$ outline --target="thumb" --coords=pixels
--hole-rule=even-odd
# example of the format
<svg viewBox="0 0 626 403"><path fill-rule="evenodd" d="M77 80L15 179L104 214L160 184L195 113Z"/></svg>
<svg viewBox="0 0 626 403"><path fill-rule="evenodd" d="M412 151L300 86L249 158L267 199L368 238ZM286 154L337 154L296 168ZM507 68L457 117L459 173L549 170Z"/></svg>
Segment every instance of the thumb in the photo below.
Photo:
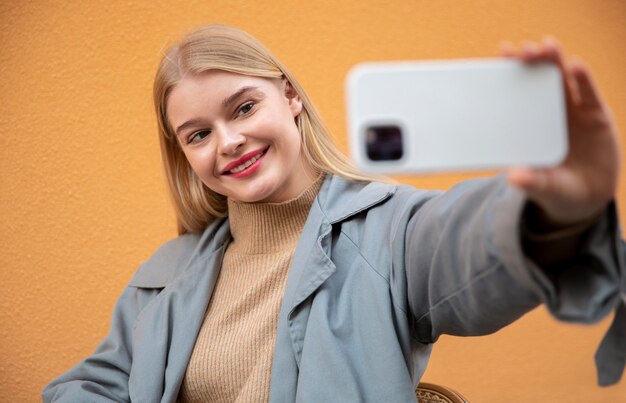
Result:
<svg viewBox="0 0 626 403"><path fill-rule="evenodd" d="M548 183L548 175L546 170L529 168L527 167L518 167L510 169L507 175L507 181L510 185L518 188L530 195L540 194L546 191Z"/></svg>

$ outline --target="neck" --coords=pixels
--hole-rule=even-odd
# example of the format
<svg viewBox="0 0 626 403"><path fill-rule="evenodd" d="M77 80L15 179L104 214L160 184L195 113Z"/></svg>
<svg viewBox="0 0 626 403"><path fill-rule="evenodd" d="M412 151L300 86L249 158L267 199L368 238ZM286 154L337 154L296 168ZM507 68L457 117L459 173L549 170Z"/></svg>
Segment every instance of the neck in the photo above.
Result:
<svg viewBox="0 0 626 403"><path fill-rule="evenodd" d="M290 244L296 244L308 215L311 206L324 180L322 175L296 197L281 203L246 203L228 199L228 212L232 237L230 248L235 248L240 253L267 253L282 250Z"/></svg>

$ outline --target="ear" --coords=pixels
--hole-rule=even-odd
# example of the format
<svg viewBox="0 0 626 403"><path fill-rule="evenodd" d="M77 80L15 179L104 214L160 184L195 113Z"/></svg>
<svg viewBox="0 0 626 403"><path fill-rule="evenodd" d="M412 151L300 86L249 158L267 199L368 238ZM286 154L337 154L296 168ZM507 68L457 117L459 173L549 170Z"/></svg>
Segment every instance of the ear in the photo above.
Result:
<svg viewBox="0 0 626 403"><path fill-rule="evenodd" d="M300 97L289 81L285 80L285 88L284 86L285 95L289 102L289 106L292 113L293 117L297 117L301 113L302 109L302 101Z"/></svg>

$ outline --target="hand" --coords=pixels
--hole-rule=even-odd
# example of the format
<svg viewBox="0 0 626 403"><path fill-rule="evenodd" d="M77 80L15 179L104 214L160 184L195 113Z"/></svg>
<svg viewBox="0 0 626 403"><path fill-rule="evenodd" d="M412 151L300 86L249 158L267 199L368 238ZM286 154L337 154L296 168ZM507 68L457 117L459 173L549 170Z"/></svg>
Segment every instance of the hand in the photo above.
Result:
<svg viewBox="0 0 626 403"><path fill-rule="evenodd" d="M556 229L591 219L599 214L614 196L617 185L620 161L617 130L608 107L602 100L591 76L589 69L579 60L565 61L560 45L554 38L546 38L541 44L525 43L520 49L504 43L501 49L502 56L519 59L527 63L552 62L558 66L563 76L567 108L568 122L569 151L564 161L556 167L538 169L525 167L511 169L508 173L508 183L526 192L529 199L539 207L543 222L542 227Z"/></svg>

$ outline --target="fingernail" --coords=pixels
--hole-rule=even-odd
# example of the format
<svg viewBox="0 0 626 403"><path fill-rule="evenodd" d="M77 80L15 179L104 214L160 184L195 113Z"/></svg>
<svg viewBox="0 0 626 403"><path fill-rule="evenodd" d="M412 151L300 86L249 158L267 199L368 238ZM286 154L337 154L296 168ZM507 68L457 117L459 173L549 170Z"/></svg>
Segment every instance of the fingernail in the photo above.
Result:
<svg viewBox="0 0 626 403"><path fill-rule="evenodd" d="M544 36L543 42L546 44L554 45L558 45L558 42L556 38L552 35L548 34L549 35Z"/></svg>
<svg viewBox="0 0 626 403"><path fill-rule="evenodd" d="M532 57L537 55L539 50L538 46L537 45L533 43L526 42L522 44L522 51L525 57Z"/></svg>

